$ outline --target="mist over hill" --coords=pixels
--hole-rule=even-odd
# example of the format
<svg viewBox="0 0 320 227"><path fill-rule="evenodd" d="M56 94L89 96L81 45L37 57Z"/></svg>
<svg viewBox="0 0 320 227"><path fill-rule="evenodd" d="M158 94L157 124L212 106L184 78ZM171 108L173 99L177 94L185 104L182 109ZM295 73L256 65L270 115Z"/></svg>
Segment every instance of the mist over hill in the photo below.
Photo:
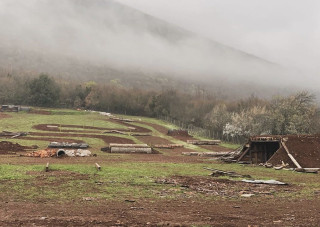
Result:
<svg viewBox="0 0 320 227"><path fill-rule="evenodd" d="M284 81L287 86L298 83L288 76L291 72L276 64L244 52L201 37L189 31L151 16L112 0L63 0L59 1L41 0L3 0L0 4L0 24L2 28L0 32L0 66L3 72L27 74L33 74L44 72L64 78L74 78L85 81L92 80L101 81L120 80L127 85L140 86L147 81L153 89L152 83L163 86L170 80L204 84L207 88L232 87L236 90L244 89L249 93L260 91L263 86L266 91L270 91L269 87L283 87ZM253 87L258 84L259 89ZM250 85L252 90L248 91Z"/></svg>

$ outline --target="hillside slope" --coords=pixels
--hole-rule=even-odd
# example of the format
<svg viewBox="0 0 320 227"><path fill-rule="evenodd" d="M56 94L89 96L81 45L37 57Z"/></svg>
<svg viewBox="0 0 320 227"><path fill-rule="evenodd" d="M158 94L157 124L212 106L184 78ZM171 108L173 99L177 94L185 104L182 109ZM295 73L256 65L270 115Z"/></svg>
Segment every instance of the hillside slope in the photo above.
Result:
<svg viewBox="0 0 320 227"><path fill-rule="evenodd" d="M76 77L81 80L91 79L108 81L116 78L124 80L135 78L142 79L161 76L189 79L199 81L207 80L212 82L222 78L233 81L247 80L247 81L264 79L266 84L272 84L273 80L283 73L283 69L277 65L257 57L210 40L202 38L191 32L148 15L112 0L65 0L61 1L37 0L24 1L20 0L5 0L0 3L0 24L2 28L0 32L0 66L4 72L15 72L34 73L44 72L65 77Z"/></svg>

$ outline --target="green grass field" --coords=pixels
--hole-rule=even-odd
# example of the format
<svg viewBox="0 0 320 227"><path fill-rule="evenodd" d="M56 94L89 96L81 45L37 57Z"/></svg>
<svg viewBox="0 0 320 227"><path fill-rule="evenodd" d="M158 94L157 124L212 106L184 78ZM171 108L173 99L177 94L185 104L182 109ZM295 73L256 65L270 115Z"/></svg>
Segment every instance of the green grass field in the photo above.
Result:
<svg viewBox="0 0 320 227"><path fill-rule="evenodd" d="M139 159L144 156L125 154L107 154L98 150L107 144L99 138L69 137L78 140L85 140L99 157L94 158L42 159L13 156L0 155L0 198L21 201L43 201L54 200L58 202L80 200L84 197L112 200L123 200L128 198L171 199L179 198L186 194L187 189L168 184L159 184L154 182L158 178L177 176L199 176L206 177L210 172L202 168L205 167L215 168L223 170L234 171L240 174L248 174L257 179L274 179L289 183L295 190L285 192L275 192L272 196L292 198L307 197L313 198L315 191L320 191L320 185L319 176L315 174L303 174L290 171L276 171L271 169L233 164L224 164L207 159L197 162L186 162L176 154L164 151L154 160ZM24 112L16 113L9 113L10 117L0 119L0 130L12 131L43 132L33 128L34 125L43 124L60 124L126 129L124 125L108 121L106 117L95 113L67 110L47 110L53 113L50 115L32 114ZM142 120L131 124L151 129L153 135L169 140L173 143L185 144L186 148L198 151L209 151L203 148L188 144L161 133L150 126L143 124L143 122L158 124L167 128L175 128L175 126L159 120L147 118L129 117L125 117ZM45 141L33 140L31 135L31 140L15 139L1 139L24 145L37 145L42 149L49 143ZM118 137L131 139L136 143L142 143L139 139L128 135L110 134ZM178 157L173 162L161 160L161 155L168 157ZM232 149L239 147L238 145L222 143L221 146ZM51 163L49 173L43 172L46 161ZM97 161L102 167L102 171L97 171L94 165ZM222 199L217 196L209 195L205 199ZM195 193L195 197L203 197L202 193ZM79 128L77 130L84 131L79 134L85 134L87 130ZM77 129L71 127L62 129ZM231 179L236 181L242 179ZM104 135L101 130L100 135Z"/></svg>

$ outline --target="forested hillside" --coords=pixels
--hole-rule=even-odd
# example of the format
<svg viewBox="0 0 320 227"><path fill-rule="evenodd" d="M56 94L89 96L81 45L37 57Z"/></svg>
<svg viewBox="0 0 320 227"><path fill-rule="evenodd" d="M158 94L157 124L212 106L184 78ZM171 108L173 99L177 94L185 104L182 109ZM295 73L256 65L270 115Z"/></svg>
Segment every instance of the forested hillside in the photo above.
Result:
<svg viewBox="0 0 320 227"><path fill-rule="evenodd" d="M263 99L253 96L243 99L228 99L220 95L216 95L198 87L189 87L191 92L170 88L154 91L125 87L115 81L103 84L92 81L81 83L75 81L57 80L47 75L43 74L37 77L17 76L7 75L0 77L0 103L7 104L30 105L44 107L66 107L110 112L114 113L136 115L172 119L187 127L200 127L209 131L211 136L218 138L244 138L251 135L268 134L280 134L317 133L319 129L319 112L313 95L307 92L300 92L286 96L275 96L270 99Z"/></svg>

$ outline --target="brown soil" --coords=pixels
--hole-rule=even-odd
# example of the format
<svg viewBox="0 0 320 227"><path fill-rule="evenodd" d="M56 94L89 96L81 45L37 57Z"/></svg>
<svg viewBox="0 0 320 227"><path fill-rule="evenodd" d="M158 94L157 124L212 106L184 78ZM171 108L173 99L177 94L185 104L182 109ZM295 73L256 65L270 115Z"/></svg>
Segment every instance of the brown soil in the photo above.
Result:
<svg viewBox="0 0 320 227"><path fill-rule="evenodd" d="M197 145L200 147L211 151L218 152L227 152L232 151L232 149L223 147L218 145Z"/></svg>
<svg viewBox="0 0 320 227"><path fill-rule="evenodd" d="M32 147L22 146L20 144L16 143L15 144L11 142L5 141L1 141L0 144L0 154L11 154L17 152L24 152L30 149L34 149Z"/></svg>
<svg viewBox="0 0 320 227"><path fill-rule="evenodd" d="M187 140L191 140L194 138L191 136L171 136L174 138L182 141L187 142Z"/></svg>
<svg viewBox="0 0 320 227"><path fill-rule="evenodd" d="M320 166L320 137L318 136L290 136L287 142L285 143L290 152L302 167L309 168L319 168Z"/></svg>
<svg viewBox="0 0 320 227"><path fill-rule="evenodd" d="M150 145L161 144L169 144L173 143L168 140L160 137L150 136L140 136L136 137L136 138L145 143Z"/></svg>
<svg viewBox="0 0 320 227"><path fill-rule="evenodd" d="M131 203L123 201L109 201L101 200L87 201L81 200L62 204L47 202L46 201L39 203L7 201L1 202L0 215L0 225L3 226L172 226L189 226L193 225L198 226L238 226L243 227L252 226L320 226L320 221L319 208L320 200L302 200L298 199L290 200L283 199L279 201L278 199L272 199L264 200L263 207L261 204L261 197L231 201L220 201L200 199L166 200L157 200L157 202L143 200L139 200Z"/></svg>
<svg viewBox="0 0 320 227"><path fill-rule="evenodd" d="M108 121L123 125L127 127L134 127L135 129L136 130L132 130L130 131L145 133L149 133L152 131L148 129L143 127L137 126L136 125L125 122L118 120L112 119L108 119ZM143 125L143 122L136 122L138 123L142 123Z"/></svg>

